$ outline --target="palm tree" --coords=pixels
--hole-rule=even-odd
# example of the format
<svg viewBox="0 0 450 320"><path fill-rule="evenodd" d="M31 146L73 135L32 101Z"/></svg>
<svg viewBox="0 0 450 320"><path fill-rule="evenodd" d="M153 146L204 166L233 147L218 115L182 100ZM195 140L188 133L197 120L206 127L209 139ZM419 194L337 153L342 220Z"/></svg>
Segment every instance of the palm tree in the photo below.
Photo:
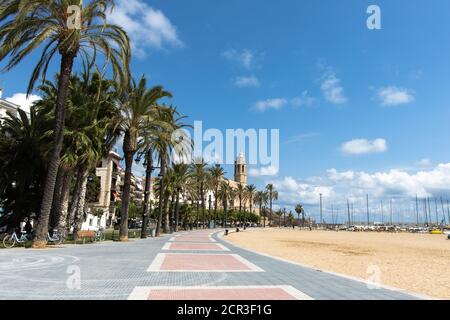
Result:
<svg viewBox="0 0 450 320"><path fill-rule="evenodd" d="M272 219L272 208L273 200L278 200L278 193L273 185L274 184L269 184L266 186L266 190L268 194L270 208L269 217L269 224L271 223Z"/></svg>
<svg viewBox="0 0 450 320"><path fill-rule="evenodd" d="M304 215L305 213L303 206L300 204L298 204L295 208L295 210L298 215L298 220L300 220L300 213L302 216L302 227L304 227L305 219Z"/></svg>
<svg viewBox="0 0 450 320"><path fill-rule="evenodd" d="M164 190L165 186L164 182L164 178L166 171L170 164L170 159L171 155L182 158L190 151L191 145L185 136L176 134L178 130L187 126L181 122L185 117L180 115L175 107L158 106L155 120L152 125L150 130L146 129L142 145L149 147L156 151L159 155L160 170L159 193L158 221L156 229L156 235L159 236L162 224L163 216L163 206ZM169 231L167 223L164 226L165 232Z"/></svg>
<svg viewBox="0 0 450 320"><path fill-rule="evenodd" d="M208 180L207 163L205 163L204 159L195 159L191 166L191 171L194 178L196 182L197 192L197 216L196 227L198 227L198 223L200 219L199 215L200 209L200 202L202 207L202 219L203 221L202 228L204 228L205 222L205 201L204 197L205 191L205 186Z"/></svg>
<svg viewBox="0 0 450 320"><path fill-rule="evenodd" d="M174 178L175 200L175 204L174 231L177 232L179 223L180 200L180 196L184 195L186 197L192 197L195 193L195 186L193 178L188 165L183 163L173 164L173 171L175 179Z"/></svg>
<svg viewBox="0 0 450 320"><path fill-rule="evenodd" d="M209 173L211 185L214 197L214 228L216 228L217 214L218 203L219 197L219 189L222 182L225 174L224 170L219 164L216 165L209 168Z"/></svg>
<svg viewBox="0 0 450 320"><path fill-rule="evenodd" d="M75 59L80 53L85 61L95 60L97 52L104 53L107 62L111 63L115 77L119 79L124 83L128 83L129 73L130 47L128 37L122 28L106 23L106 10L115 3L111 0L93 0L85 6L82 0L63 0L59 1L37 0L3 0L0 9L0 61L10 57L4 70L9 70L16 66L27 56L41 46L45 46L39 60L32 73L29 83L27 93L32 93L36 80L41 76L45 79L47 68L57 52L61 57L55 117L55 125L53 141L53 149L48 161L48 167L40 212L33 242L33 247L38 248L45 247L50 213L54 193L56 178L60 162L60 155L63 145L66 103L68 97L69 83ZM74 28L69 22L67 14L68 6L77 5L80 9L80 25Z"/></svg>
<svg viewBox="0 0 450 320"><path fill-rule="evenodd" d="M73 89L76 93L72 94L80 97L73 102L75 110L69 120L68 126L71 130L66 130L65 139L69 139L71 148L77 147L73 150L77 156L77 161L76 166L78 169L76 188L71 207L70 215L61 217L59 227L62 228L66 226L70 228L72 221L75 225L75 237L81 227L82 219L84 215L86 194L88 178L89 173L103 157L107 155L112 148L120 134L116 123L119 118L118 110L115 105L117 90L113 81L105 79L100 74L96 72L92 74L88 69L76 83L78 83ZM67 219L70 223L65 223Z"/></svg>
<svg viewBox="0 0 450 320"><path fill-rule="evenodd" d="M101 158L109 152L119 134L114 130L115 124L113 119L117 118L117 109L114 104L116 92L112 80L106 80L97 72L92 73L87 68L81 76L72 76L70 81L65 130L64 135L63 155L61 159L53 201L52 216L52 227L57 227L62 231L65 227L69 230L75 220L80 224L84 209L88 171L97 164ZM57 82L46 81L40 88L43 98L35 104L40 113L45 114L49 123L53 117L55 112L54 108L57 92ZM74 192L69 210L69 199L70 183L74 172L78 172Z"/></svg>
<svg viewBox="0 0 450 320"><path fill-rule="evenodd" d="M133 160L140 147L140 138L154 121L159 118L159 111L155 104L162 98L167 97L171 97L171 94L159 86L148 89L146 79L143 75L138 84L133 80L127 92L123 92L118 101L121 118L118 122L119 127L124 136L123 141L123 148L125 163L125 173L122 200L120 231L119 235L120 241L128 241L128 210L130 198L132 169ZM161 168L164 168L162 163Z"/></svg>
<svg viewBox="0 0 450 320"><path fill-rule="evenodd" d="M222 180L222 181L219 186L218 193L218 197L222 202L223 207L224 209L222 226L225 228L227 227L228 213L228 204L230 203L230 199L234 196L234 191L227 180Z"/></svg>
<svg viewBox="0 0 450 320"><path fill-rule="evenodd" d="M265 227L266 220L265 211L266 213L265 206L267 205L268 201L268 193L265 191L257 191L255 195L255 204L258 204L259 206L260 218L263 218L263 226Z"/></svg>
<svg viewBox="0 0 450 320"><path fill-rule="evenodd" d="M257 205L259 208L260 221L259 222L261 226L262 214L262 207L263 203L262 194L264 192L260 191L256 191L255 195L253 200L255 205Z"/></svg>
<svg viewBox="0 0 450 320"><path fill-rule="evenodd" d="M7 227L12 230L18 227L22 219L38 212L41 196L42 188L43 172L45 172L45 150L50 142L47 136L44 134L48 129L45 122L34 106L31 107L29 117L23 110L19 109L17 116L10 113L4 118L0 128L0 199L2 199L2 207L6 216L12 212L12 217L11 224Z"/></svg>
<svg viewBox="0 0 450 320"><path fill-rule="evenodd" d="M253 206L255 194L257 190L256 186L252 184L246 187L247 195L249 202L250 215L251 214L253 214ZM245 221L244 222L245 224Z"/></svg>
<svg viewBox="0 0 450 320"><path fill-rule="evenodd" d="M242 206L244 200L245 202L246 189L244 185L242 184L238 184L236 191L239 203L239 212L243 211L242 210Z"/></svg>

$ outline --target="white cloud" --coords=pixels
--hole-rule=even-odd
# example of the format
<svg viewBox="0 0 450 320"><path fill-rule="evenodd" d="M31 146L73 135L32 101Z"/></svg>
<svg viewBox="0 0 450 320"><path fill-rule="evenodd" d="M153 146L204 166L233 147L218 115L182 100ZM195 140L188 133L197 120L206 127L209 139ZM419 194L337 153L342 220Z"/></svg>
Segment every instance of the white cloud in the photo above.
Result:
<svg viewBox="0 0 450 320"><path fill-rule="evenodd" d="M280 109L288 103L287 99L283 98L276 98L274 99L270 99L259 101L254 105L255 109L261 112L263 112L270 109L278 110Z"/></svg>
<svg viewBox="0 0 450 320"><path fill-rule="evenodd" d="M420 160L416 163L417 166L424 167L428 167L432 166L432 162L431 160L427 158L424 158Z"/></svg>
<svg viewBox="0 0 450 320"><path fill-rule="evenodd" d="M249 175L253 177L270 176L275 176L278 174L279 170L277 167L273 166L266 166L268 167L255 168L251 168L249 171Z"/></svg>
<svg viewBox="0 0 450 320"><path fill-rule="evenodd" d="M236 62L245 68L250 69L255 66L256 62L255 61L255 53L249 49L244 49L240 51L234 49L230 49L223 52L221 56L228 60Z"/></svg>
<svg viewBox="0 0 450 320"><path fill-rule="evenodd" d="M381 138L370 141L366 139L357 139L353 140L343 143L341 147L341 151L346 154L357 155L375 153L379 153L387 151L388 148L386 140Z"/></svg>
<svg viewBox="0 0 450 320"><path fill-rule="evenodd" d="M289 137L286 141L286 143L289 143L300 142L306 139L315 137L320 136L320 134L315 132L311 132L309 133L304 133L296 135Z"/></svg>
<svg viewBox="0 0 450 320"><path fill-rule="evenodd" d="M344 93L344 89L341 84L341 80L337 77L335 71L328 70L323 77L321 85L321 89L326 100L334 104L345 104L348 100Z"/></svg>
<svg viewBox="0 0 450 320"><path fill-rule="evenodd" d="M109 22L122 26L128 34L131 40L131 45L138 56L145 56L145 49L151 47L161 49L166 45L174 47L179 47L183 46L183 42L179 39L176 27L171 22L162 11L155 9L143 2L138 0L118 0L114 11L108 17Z"/></svg>
<svg viewBox="0 0 450 320"><path fill-rule="evenodd" d="M289 105L295 108L302 107L306 107L310 106L315 103L316 99L308 95L308 91L304 91L301 96L292 98L286 98L286 97L261 100L255 103L254 108L255 109L261 112L263 112L270 109L279 110L285 106Z"/></svg>
<svg viewBox="0 0 450 320"><path fill-rule="evenodd" d="M246 76L238 77L235 79L233 84L238 87L242 88L243 87L258 87L260 86L260 82L258 78L256 76L252 75L247 77Z"/></svg>
<svg viewBox="0 0 450 320"><path fill-rule="evenodd" d="M37 95L31 95L27 97L26 93L17 93L12 96L5 99L5 100L20 106L21 109L29 113L30 112L30 108L35 101L41 100L41 97Z"/></svg>
<svg viewBox="0 0 450 320"><path fill-rule="evenodd" d="M309 96L309 95L308 91L303 91L301 95L302 96L292 98L290 101L291 105L295 107L308 107L312 105L316 102L316 98Z"/></svg>
<svg viewBox="0 0 450 320"><path fill-rule="evenodd" d="M369 204L372 220L380 221L380 205L383 200L385 206L384 210L385 218L388 213L388 203L390 199L394 199L394 212L396 220L400 211L411 221L415 221L415 199L416 193L420 199L427 197L446 200L450 198L450 163L445 163L426 170L411 172L399 169L369 173L364 171L338 171L334 169L329 169L322 175L308 178L304 180L297 180L292 177L288 177L267 181L267 183L272 183L279 192L279 204L291 206L301 203L308 207L306 213L317 215L319 203L319 194L322 194L325 214L329 214L331 204L345 214L341 219L346 219L347 199L355 206L355 210L361 221L365 221L366 207L365 198L368 193L370 202ZM424 218L421 199L419 207L422 222ZM438 215L442 215L440 207Z"/></svg>
<svg viewBox="0 0 450 320"><path fill-rule="evenodd" d="M377 94L379 100L382 106L393 106L405 104L412 102L415 99L412 91L408 89L399 88L394 86L385 87L380 89Z"/></svg>

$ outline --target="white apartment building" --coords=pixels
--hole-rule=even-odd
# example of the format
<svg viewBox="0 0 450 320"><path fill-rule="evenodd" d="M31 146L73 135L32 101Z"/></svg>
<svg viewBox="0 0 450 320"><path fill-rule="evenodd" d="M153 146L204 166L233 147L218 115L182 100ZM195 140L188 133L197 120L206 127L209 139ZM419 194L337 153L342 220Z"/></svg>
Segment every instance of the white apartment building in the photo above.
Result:
<svg viewBox="0 0 450 320"><path fill-rule="evenodd" d="M19 114L17 110L20 106L17 105L8 101L4 100L2 96L3 94L3 92L1 88L0 91L0 121L5 117L7 116L7 112L9 112L15 115Z"/></svg>

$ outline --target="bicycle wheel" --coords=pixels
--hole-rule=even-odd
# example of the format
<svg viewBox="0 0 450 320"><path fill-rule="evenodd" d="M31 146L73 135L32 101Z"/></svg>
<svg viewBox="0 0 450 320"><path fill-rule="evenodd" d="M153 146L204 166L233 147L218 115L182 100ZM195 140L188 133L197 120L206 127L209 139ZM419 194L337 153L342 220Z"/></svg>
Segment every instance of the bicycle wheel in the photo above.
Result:
<svg viewBox="0 0 450 320"><path fill-rule="evenodd" d="M6 235L3 239L3 246L6 248L13 248L15 246L16 242L13 236L11 235Z"/></svg>
<svg viewBox="0 0 450 320"><path fill-rule="evenodd" d="M55 242L57 245L61 245L65 240L64 236L63 235L59 235L57 241Z"/></svg>
<svg viewBox="0 0 450 320"><path fill-rule="evenodd" d="M104 241L106 240L106 236L104 232L100 232L99 236L98 237L99 241Z"/></svg>

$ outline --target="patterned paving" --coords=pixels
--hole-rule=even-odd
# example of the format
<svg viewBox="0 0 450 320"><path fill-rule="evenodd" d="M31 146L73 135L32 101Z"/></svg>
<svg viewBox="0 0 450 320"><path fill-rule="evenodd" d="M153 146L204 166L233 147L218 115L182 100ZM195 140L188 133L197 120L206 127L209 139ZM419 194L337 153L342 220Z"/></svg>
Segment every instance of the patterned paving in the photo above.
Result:
<svg viewBox="0 0 450 320"><path fill-rule="evenodd" d="M175 251L173 250L180 251L228 251L230 250L223 245L218 243L189 243L175 242L177 243L171 242L167 242L163 247L162 249L164 250Z"/></svg>
<svg viewBox="0 0 450 320"><path fill-rule="evenodd" d="M312 298L304 294L291 286L227 286L205 287L199 287L194 286L190 287L141 287L135 288L129 298L131 300L311 300Z"/></svg>
<svg viewBox="0 0 450 320"><path fill-rule="evenodd" d="M366 283L359 281L286 262L239 248L223 240L219 235L219 230L205 230L177 234L143 240L133 240L127 243L107 242L88 245L70 245L44 250L22 249L0 250L0 300L13 299L115 299L119 300L132 299L201 299L205 298L238 299L332 299L346 300L361 299L365 300L380 299L388 300L397 299L418 299L409 293L384 288L378 289L369 289ZM216 248L224 248L230 251L219 250Z"/></svg>

